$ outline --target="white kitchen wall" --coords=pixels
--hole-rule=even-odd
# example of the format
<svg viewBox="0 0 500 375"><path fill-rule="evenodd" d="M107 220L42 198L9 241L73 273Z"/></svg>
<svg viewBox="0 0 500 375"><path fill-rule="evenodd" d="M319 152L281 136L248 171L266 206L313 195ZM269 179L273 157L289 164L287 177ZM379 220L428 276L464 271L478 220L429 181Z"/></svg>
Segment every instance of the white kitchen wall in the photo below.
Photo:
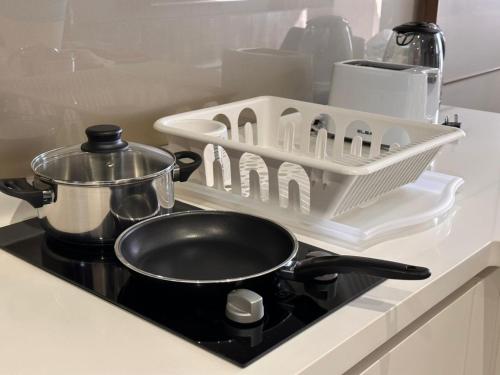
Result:
<svg viewBox="0 0 500 375"><path fill-rule="evenodd" d="M264 74L270 66L261 61L251 69L252 84L258 89L248 90L235 78L222 80L225 71L240 71L240 77L248 74L249 68L240 62L229 67L223 63L224 51L258 47L277 50L292 27L304 27L308 19L325 15L340 15L347 19L358 42L364 43L380 30L413 19L415 0L202 0L0 0L0 177L24 176L30 174L29 161L38 153L57 146L83 142L85 128L96 123L116 123L125 129L124 138L157 145L166 142L152 127L153 120L168 114L229 101L245 95L278 93L290 97L306 98L312 95L307 90L307 63L295 58L291 64L281 62L286 76Z"/></svg>
<svg viewBox="0 0 500 375"><path fill-rule="evenodd" d="M444 73L443 103L489 111L500 112L500 66L500 0L440 0L438 9L437 22L444 31L446 38L446 51Z"/></svg>
<svg viewBox="0 0 500 375"><path fill-rule="evenodd" d="M447 84L443 85L442 96L444 103L456 106L492 112L500 112L500 70Z"/></svg>

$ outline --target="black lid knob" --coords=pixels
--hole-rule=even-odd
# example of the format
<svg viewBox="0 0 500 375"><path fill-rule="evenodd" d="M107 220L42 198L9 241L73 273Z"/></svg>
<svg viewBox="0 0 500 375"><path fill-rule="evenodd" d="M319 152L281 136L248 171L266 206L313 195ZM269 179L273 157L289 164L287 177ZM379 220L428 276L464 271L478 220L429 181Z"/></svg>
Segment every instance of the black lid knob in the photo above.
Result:
<svg viewBox="0 0 500 375"><path fill-rule="evenodd" d="M127 142L121 139L122 130L118 125L104 124L88 127L86 130L87 139L89 140L81 145L81 151L100 153L112 152L124 149L128 146Z"/></svg>

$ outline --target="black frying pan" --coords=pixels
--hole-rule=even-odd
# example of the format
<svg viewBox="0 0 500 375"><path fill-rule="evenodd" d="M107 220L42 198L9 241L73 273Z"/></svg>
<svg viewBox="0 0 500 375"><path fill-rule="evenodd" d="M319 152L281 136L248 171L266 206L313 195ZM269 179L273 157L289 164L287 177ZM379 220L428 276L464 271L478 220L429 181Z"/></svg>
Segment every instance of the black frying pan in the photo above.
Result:
<svg viewBox="0 0 500 375"><path fill-rule="evenodd" d="M256 279L278 271L280 277L302 281L329 274L355 272L396 279L424 279L430 277L430 272L427 268L362 257L331 255L311 258L300 261L294 261L298 248L298 243L293 234L280 225L263 218L239 213L215 211L190 211L151 218L130 227L119 236L115 243L115 252L120 261L126 266L136 272L147 277L170 282L189 284L227 284Z"/></svg>

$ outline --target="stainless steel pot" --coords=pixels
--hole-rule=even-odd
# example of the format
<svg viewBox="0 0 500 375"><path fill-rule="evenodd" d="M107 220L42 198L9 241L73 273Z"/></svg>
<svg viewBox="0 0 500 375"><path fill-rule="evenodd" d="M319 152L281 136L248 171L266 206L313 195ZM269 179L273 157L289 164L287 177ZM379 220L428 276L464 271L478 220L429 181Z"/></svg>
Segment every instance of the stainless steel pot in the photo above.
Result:
<svg viewBox="0 0 500 375"><path fill-rule="evenodd" d="M25 200L38 210L38 215L44 227L50 235L60 240L99 243L111 243L126 228L142 220L161 214L169 213L174 203L174 181L186 181L202 162L201 157L194 152L182 151L174 154L159 148L124 141L121 137L122 129L114 125L95 125L86 130L88 140L85 144L56 149L39 155L32 160L31 167L35 175L32 185L25 179L0 179L0 191L12 196ZM189 162L182 161L190 158Z"/></svg>

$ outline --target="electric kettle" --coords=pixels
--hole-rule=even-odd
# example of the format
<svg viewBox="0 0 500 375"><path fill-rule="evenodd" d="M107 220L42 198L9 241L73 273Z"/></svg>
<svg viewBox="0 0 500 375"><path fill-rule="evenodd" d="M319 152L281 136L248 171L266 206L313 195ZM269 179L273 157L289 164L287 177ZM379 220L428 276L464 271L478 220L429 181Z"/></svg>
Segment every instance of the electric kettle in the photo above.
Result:
<svg viewBox="0 0 500 375"><path fill-rule="evenodd" d="M424 66L438 68L442 76L444 56L445 54L445 41L443 33L437 24L426 22L408 22L393 28L393 32L391 38L387 44L383 58L383 61L394 63Z"/></svg>

